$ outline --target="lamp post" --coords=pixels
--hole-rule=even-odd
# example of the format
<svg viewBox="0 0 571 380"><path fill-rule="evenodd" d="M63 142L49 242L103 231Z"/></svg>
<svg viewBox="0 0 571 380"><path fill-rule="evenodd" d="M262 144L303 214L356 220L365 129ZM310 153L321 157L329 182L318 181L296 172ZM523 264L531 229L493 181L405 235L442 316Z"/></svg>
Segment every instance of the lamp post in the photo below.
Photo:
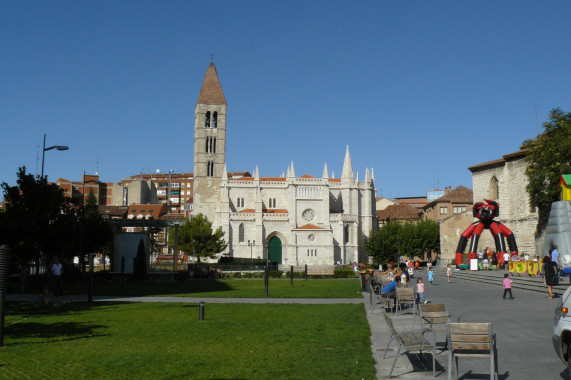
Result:
<svg viewBox="0 0 571 380"><path fill-rule="evenodd" d="M255 240L250 241L249 239L248 241L248 245L251 249L251 267L253 263L253 246L255 246Z"/></svg>
<svg viewBox="0 0 571 380"><path fill-rule="evenodd" d="M46 148L45 144L46 140L46 134L44 134L43 149L42 156L42 160L41 177L43 180L44 176L44 169L45 151L55 149L60 151L67 150L70 148L68 146L58 145L53 146Z"/></svg>

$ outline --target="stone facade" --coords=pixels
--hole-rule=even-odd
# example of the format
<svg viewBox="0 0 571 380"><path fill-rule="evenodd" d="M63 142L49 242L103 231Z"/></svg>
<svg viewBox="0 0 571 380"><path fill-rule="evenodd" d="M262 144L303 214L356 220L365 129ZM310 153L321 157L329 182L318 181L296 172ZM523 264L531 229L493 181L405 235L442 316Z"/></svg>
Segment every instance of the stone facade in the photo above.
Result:
<svg viewBox="0 0 571 380"><path fill-rule="evenodd" d="M269 259L285 266L295 265L332 266L338 262L343 263L368 261L361 243L376 226L374 173L367 168L364 182L354 177L348 146L346 151L341 179L329 178L326 164L321 178L308 175L296 177L293 162L287 169L287 175L280 177L260 177L257 167L253 177L228 178L225 161L226 137L226 104L214 65L212 63L207 70L195 112L194 172L195 176L193 201L193 214L203 213L212 222L214 227L221 226L229 245L224 255L240 259ZM217 124L215 128L213 118L216 112Z"/></svg>
<svg viewBox="0 0 571 380"><path fill-rule="evenodd" d="M442 220L439 222L440 228L440 242L441 258L445 264L450 260L454 259L459 240L461 235L468 226L476 220L472 214L472 210L470 207L469 211L454 215ZM488 232L482 234L482 238L479 246L482 250L486 245L482 245L482 240L487 233Z"/></svg>
<svg viewBox="0 0 571 380"><path fill-rule="evenodd" d="M520 255L527 254L534 256L538 253L535 234L538 218L537 210L530 206L529 197L525 189L528 183L528 179L525 173L526 164L525 159L525 151L519 151L504 156L500 159L476 165L468 168L472 173L474 202L482 201L488 199L497 201L500 206L500 214L496 219L506 225L514 234ZM482 234L479 244L479 250L488 246L495 250L495 244L491 233L487 231Z"/></svg>

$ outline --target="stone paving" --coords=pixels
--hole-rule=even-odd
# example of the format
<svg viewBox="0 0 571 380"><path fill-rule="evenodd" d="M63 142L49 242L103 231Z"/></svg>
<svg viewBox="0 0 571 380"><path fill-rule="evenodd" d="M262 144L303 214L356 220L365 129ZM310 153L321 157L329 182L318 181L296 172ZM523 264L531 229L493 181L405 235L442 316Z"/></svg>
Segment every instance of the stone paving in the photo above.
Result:
<svg viewBox="0 0 571 380"><path fill-rule="evenodd" d="M416 274L424 279L426 286L425 296L433 303L445 303L450 313L460 316L462 322L492 322L497 336L498 364L499 379L569 379L569 373L566 367L555 354L551 339L553 329L554 311L560 304L560 298L547 299L546 293L513 289L514 300L502 299L502 286L503 272L496 272L497 283L482 283L470 281L453 276L449 284L443 272L437 271L435 275L435 283L431 286L426 283L426 271L421 271ZM151 297L94 297L94 301L141 302L198 302L203 301L207 303L297 303L301 304L334 303L364 303L371 330L372 351L377 363L376 367L378 379L387 379L394 359L394 344L389 348L386 359L382 359L390 336L389 330L382 316L383 310L377 307L371 314L368 293L364 293L364 299L305 299L245 298L241 299L225 298ZM398 359L392 376L401 379L433 379L431 354L427 353L423 361L419 360L416 354L403 355ZM460 358L458 379L489 379L487 360ZM398 331L406 331L420 324L406 311L398 316L391 315L394 319ZM436 361L436 375L438 379L447 378L447 351L437 350ZM37 301L38 295L28 295L8 294L6 300ZM60 301L86 301L86 296L64 296ZM441 345L444 341L444 333L436 337ZM514 276L513 281L517 284L518 278ZM556 292L562 294L563 287Z"/></svg>

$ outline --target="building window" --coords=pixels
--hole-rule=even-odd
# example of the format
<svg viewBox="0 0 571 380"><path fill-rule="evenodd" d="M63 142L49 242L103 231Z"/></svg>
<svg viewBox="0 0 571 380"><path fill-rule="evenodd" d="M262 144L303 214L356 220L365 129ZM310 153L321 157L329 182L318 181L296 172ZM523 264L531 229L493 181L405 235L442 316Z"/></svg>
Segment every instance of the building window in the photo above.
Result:
<svg viewBox="0 0 571 380"><path fill-rule="evenodd" d="M244 198L237 198L237 207L244 207Z"/></svg>
<svg viewBox="0 0 571 380"><path fill-rule="evenodd" d="M496 177L494 176L493 176L490 181L490 190L489 188L490 198L493 200L498 200L499 198L499 183Z"/></svg>
<svg viewBox="0 0 571 380"><path fill-rule="evenodd" d="M349 243L349 235L350 237L349 231L349 227L347 224L344 228L344 244Z"/></svg>
<svg viewBox="0 0 571 380"><path fill-rule="evenodd" d="M214 174L214 163L213 161L209 161L207 164L207 176L212 177Z"/></svg>
<svg viewBox="0 0 571 380"><path fill-rule="evenodd" d="M242 222L239 226L239 242L244 242L244 225Z"/></svg>
<svg viewBox="0 0 571 380"><path fill-rule="evenodd" d="M466 211L466 206L456 206L454 207L453 208L453 214L458 214L462 213Z"/></svg>
<svg viewBox="0 0 571 380"><path fill-rule="evenodd" d="M205 115L205 128L210 128L210 111L207 111Z"/></svg>
<svg viewBox="0 0 571 380"><path fill-rule="evenodd" d="M270 198L269 201L269 208L276 208L276 199L274 198Z"/></svg>
<svg viewBox="0 0 571 380"><path fill-rule="evenodd" d="M446 207L440 207L440 215L447 215L448 213L448 208Z"/></svg>
<svg viewBox="0 0 571 380"><path fill-rule="evenodd" d="M207 153L216 153L216 138L212 137L207 137L206 140L206 145L205 149Z"/></svg>
<svg viewBox="0 0 571 380"><path fill-rule="evenodd" d="M213 128L217 128L217 112L215 112L217 111L213 112L212 122L212 126Z"/></svg>

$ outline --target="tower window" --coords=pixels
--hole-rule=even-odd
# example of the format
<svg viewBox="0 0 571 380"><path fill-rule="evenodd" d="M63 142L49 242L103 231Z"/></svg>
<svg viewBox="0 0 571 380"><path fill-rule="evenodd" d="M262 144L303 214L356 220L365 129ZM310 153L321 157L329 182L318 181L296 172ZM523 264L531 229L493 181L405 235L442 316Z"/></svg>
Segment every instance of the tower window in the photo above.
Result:
<svg viewBox="0 0 571 380"><path fill-rule="evenodd" d="M207 153L216 153L216 138L212 137L207 137L205 141L206 141L206 149L205 149Z"/></svg>
<svg viewBox="0 0 571 380"><path fill-rule="evenodd" d="M207 111L205 115L205 128L210 128L210 118L211 114L210 111Z"/></svg>
<svg viewBox="0 0 571 380"><path fill-rule="evenodd" d="M217 111L213 112L212 122L212 126L213 128L217 128L217 112L215 112Z"/></svg>
<svg viewBox="0 0 571 380"><path fill-rule="evenodd" d="M498 200L499 198L499 183L496 177L494 176L493 176L490 181L490 190L489 188L490 198L493 200Z"/></svg>
<svg viewBox="0 0 571 380"><path fill-rule="evenodd" d="M207 176L211 177L214 176L214 162L212 161L208 161L207 166Z"/></svg>

